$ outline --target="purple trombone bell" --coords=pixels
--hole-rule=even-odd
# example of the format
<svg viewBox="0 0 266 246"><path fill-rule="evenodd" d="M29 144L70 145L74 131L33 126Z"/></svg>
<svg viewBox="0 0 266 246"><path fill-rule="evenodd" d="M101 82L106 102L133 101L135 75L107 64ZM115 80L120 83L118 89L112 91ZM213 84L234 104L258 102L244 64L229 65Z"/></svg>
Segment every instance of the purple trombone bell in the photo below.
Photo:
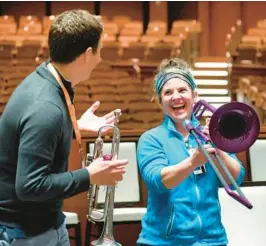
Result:
<svg viewBox="0 0 266 246"><path fill-rule="evenodd" d="M209 125L209 131L210 137L212 141L216 146L218 148L226 152L236 153L244 151L254 144L258 136L260 128L260 124L259 119L254 109L246 104L239 102L233 102L223 105L217 109L203 100L199 100L195 105L193 110L196 117L198 120L202 116L203 112L207 109L213 113Z"/></svg>

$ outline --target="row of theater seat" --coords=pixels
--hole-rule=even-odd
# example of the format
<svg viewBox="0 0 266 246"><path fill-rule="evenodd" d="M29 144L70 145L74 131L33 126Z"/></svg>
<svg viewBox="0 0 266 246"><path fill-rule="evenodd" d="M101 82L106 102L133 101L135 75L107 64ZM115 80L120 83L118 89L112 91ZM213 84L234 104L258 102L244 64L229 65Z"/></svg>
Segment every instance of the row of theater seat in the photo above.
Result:
<svg viewBox="0 0 266 246"><path fill-rule="evenodd" d="M227 34L226 47L228 56L231 56L233 63L248 64L265 64L266 62L266 20L261 20L257 22L257 27L249 28L245 34L243 32L243 23L239 19L236 23L236 25L231 28L230 33Z"/></svg>
<svg viewBox="0 0 266 246"><path fill-rule="evenodd" d="M54 18L54 16L43 16L42 19L42 23L40 20L37 16L32 15L24 16L20 16L18 22L16 20L14 16L10 15L2 15L4 16L0 16L0 35L13 35L18 34L18 35L37 34L47 34L49 30L51 23Z"/></svg>
<svg viewBox="0 0 266 246"><path fill-rule="evenodd" d="M161 111L155 102L151 102L152 94L152 89L151 80L140 81L137 77L133 77L124 72L113 70L109 66L104 72L100 68L93 73L91 78L87 81L85 81L75 87L75 97L74 99L78 118L88 109L92 103L98 100L101 101L101 105L97 112L99 115L103 115L116 108L121 108L123 113L121 117L120 124L121 129L147 129L159 123L162 119ZM0 68L0 83L1 89L0 100L1 114L10 96L14 90L19 84L34 68L34 66L27 66L21 67L17 66L8 68L4 67Z"/></svg>
<svg viewBox="0 0 266 246"><path fill-rule="evenodd" d="M107 60L126 59L130 59L134 58L148 60L160 60L164 57L176 56L185 53L183 56L188 61L197 57L199 53L199 39L201 31L201 23L195 20L182 20L174 21L170 32L167 31L167 22L157 21L153 21L149 22L147 30L143 30L143 22L133 20L125 16L120 19L116 16L111 20L107 20L103 17L104 27L103 41L104 45L102 52L103 58ZM29 54L34 53L35 57L39 57L39 53L47 53L47 34L54 16L47 16L43 17L42 25L37 16L21 16L18 23L18 30L15 30L17 25L13 16L2 16L0 19L0 58L3 58L3 50L12 49L7 46L14 42L16 47L19 47L32 44L31 52L25 52ZM42 49L36 52L36 45L40 45ZM47 31L41 32L42 27Z"/></svg>
<svg viewBox="0 0 266 246"><path fill-rule="evenodd" d="M257 112L259 116L261 123L264 124L266 123L266 77L264 76L246 76L244 77L240 77L239 80L239 88L237 91L238 100L249 104L253 106Z"/></svg>
<svg viewBox="0 0 266 246"><path fill-rule="evenodd" d="M192 57L190 53L193 53L192 49L189 45L189 40L184 40L181 46L177 47L172 44L159 43L155 43L151 48L145 43L131 43L128 47L123 47L119 42L113 43L105 43L101 51L101 56L104 60L111 61L128 60L137 59L141 61L159 61L165 58L165 57L182 56ZM26 40L23 41L18 45L16 41L12 40L6 41L0 41L0 64L14 64L18 63L25 64L25 63L30 64L39 63L45 59L49 56L48 48L40 41Z"/></svg>
<svg viewBox="0 0 266 246"><path fill-rule="evenodd" d="M5 15L0 17L0 34L25 34L29 33L34 34L47 34L52 21L54 20L55 16L43 16L41 21L39 17L33 15L25 16L19 16L18 24L13 16ZM128 16L114 16L113 20L107 20L107 18L102 15L102 20L105 26L104 31L107 34L111 36L139 36L143 34L144 30L142 21L134 20ZM172 23L171 31L169 33L172 35L177 35L186 31L195 32L201 32L201 25L198 21L194 20L177 20ZM162 36L168 34L168 24L163 21L151 21L148 23L148 27L144 34L151 36Z"/></svg>

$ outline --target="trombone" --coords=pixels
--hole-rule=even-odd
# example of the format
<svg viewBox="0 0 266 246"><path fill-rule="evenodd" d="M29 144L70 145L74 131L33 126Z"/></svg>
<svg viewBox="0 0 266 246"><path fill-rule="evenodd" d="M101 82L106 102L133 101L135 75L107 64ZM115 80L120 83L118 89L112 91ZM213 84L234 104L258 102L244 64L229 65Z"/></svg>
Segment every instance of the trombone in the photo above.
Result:
<svg viewBox="0 0 266 246"><path fill-rule="evenodd" d="M88 203L89 201L87 219L93 223L98 222L104 221L103 229L101 235L98 240L93 241L91 244L97 246L118 246L122 245L118 243L114 240L113 231L113 214L114 204L115 190L115 186L107 186L105 200L104 205L104 209L100 217L95 215L99 215L99 210L97 211L98 198L99 192L99 185L91 185L88 192ZM117 126L121 112L120 110L114 110L115 118L115 122L113 126L108 124L101 127L98 132L98 136L95 142L94 149L93 158L87 158L91 161L101 157L105 160L116 160L118 157L119 148L120 140L120 132ZM111 152L110 154L103 154L103 146L104 142L102 136L103 131L107 128L112 128L113 132Z"/></svg>
<svg viewBox="0 0 266 246"><path fill-rule="evenodd" d="M194 136L202 152L212 167L228 195L229 195L237 201L251 210L253 206L245 196L241 190L230 172L219 155L215 153L213 154L217 161L217 162L222 169L236 191L231 190L230 185L226 183L224 178L219 171L214 162L203 146L202 141L210 144L224 151L234 153L243 151L251 147L256 140L259 133L260 125L259 119L255 111L249 106L243 103L237 102L228 103L222 106L217 109L203 100L200 100L194 105L193 112L198 121L207 109L213 113L213 114L210 120L209 131L210 138L206 137L202 132L202 128L200 127L194 128L189 120L186 120L184 124L189 132Z"/></svg>

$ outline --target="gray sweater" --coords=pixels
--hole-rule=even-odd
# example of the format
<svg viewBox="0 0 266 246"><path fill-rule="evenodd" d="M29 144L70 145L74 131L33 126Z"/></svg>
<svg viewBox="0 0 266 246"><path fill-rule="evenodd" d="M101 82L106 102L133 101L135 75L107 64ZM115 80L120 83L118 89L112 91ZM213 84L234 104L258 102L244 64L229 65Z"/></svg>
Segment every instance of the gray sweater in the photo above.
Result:
<svg viewBox="0 0 266 246"><path fill-rule="evenodd" d="M26 235L35 235L45 231L53 227L59 227L63 222L64 216L61 210L64 199L81 192L87 191L89 187L89 176L86 169L81 169L70 172L67 171L69 154L73 135L73 130L71 121L61 88L46 66L47 62L43 63L18 86L11 96L0 119L0 222L14 224L22 229ZM69 93L73 95L73 91L68 81L64 81Z"/></svg>

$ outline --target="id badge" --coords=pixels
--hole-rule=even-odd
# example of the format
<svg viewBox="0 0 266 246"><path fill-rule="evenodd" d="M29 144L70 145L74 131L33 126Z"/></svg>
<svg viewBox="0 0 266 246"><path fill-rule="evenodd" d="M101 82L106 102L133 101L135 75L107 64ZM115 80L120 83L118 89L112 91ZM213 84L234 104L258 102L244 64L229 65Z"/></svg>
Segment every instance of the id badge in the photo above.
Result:
<svg viewBox="0 0 266 246"><path fill-rule="evenodd" d="M201 165L203 166L200 166L194 169L194 171L193 171L195 175L199 175L205 173L206 173L206 169L205 165Z"/></svg>
<svg viewBox="0 0 266 246"><path fill-rule="evenodd" d="M193 171L195 175L198 175L206 173L207 170L206 169L205 165L201 165L203 166L200 166L194 169L194 171ZM189 154L192 155L195 150L196 149L190 148L192 149L188 149Z"/></svg>

